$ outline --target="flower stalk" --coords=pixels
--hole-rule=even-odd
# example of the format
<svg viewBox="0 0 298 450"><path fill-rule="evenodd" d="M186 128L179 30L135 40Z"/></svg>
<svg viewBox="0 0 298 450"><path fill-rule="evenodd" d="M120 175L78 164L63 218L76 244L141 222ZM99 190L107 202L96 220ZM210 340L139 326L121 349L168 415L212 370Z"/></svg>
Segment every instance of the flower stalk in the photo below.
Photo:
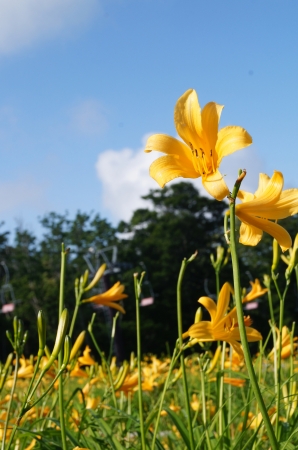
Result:
<svg viewBox="0 0 298 450"><path fill-rule="evenodd" d="M183 340L182 336L183 334L182 321L182 283L185 272L187 265L195 259L197 255L196 251L187 261L186 257L182 262L182 263L178 279L177 288L177 308L178 330L178 336L180 349L182 349L183 344ZM192 427L192 423L188 390L185 365L184 359L184 355L182 353L180 357L180 362L182 370L182 376L184 393L186 404L186 410L188 425L189 436L190 446L190 450L195 450L193 431Z"/></svg>
<svg viewBox="0 0 298 450"><path fill-rule="evenodd" d="M235 204L236 198L242 181L246 174L245 170L239 172L238 178L235 183L233 191L229 197L230 207L230 245L233 273L235 298L240 336L246 365L252 388L258 404L268 435L272 450L278 450L278 444L264 401L257 380L250 353L245 329L245 325L242 304L239 266L236 241Z"/></svg>

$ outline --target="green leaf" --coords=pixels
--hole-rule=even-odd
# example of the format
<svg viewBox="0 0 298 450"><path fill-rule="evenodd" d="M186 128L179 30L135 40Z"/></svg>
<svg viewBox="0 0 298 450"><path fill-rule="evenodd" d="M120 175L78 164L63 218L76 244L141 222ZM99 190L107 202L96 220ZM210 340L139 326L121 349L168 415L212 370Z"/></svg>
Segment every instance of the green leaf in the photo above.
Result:
<svg viewBox="0 0 298 450"><path fill-rule="evenodd" d="M191 447L190 446L189 435L187 430L185 426L178 415L171 410L170 408L166 407L162 408L166 411L172 420L174 424L177 428L183 439L185 444L189 450L190 450Z"/></svg>

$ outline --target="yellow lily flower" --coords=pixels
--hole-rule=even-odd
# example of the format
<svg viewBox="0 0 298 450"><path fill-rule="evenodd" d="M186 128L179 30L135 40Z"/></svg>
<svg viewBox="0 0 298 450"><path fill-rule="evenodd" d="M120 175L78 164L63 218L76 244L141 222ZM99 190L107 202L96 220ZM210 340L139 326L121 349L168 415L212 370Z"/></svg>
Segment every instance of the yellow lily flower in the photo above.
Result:
<svg viewBox="0 0 298 450"><path fill-rule="evenodd" d="M197 178L201 176L203 185L207 192L217 200L221 200L229 194L229 190L218 168L221 162L222 158L252 143L252 139L245 129L238 126L227 126L218 131L219 122L223 106L213 102L207 103L201 111L196 91L190 88L178 99L174 111L174 120L177 132L184 142L163 134L155 134L148 138L144 152L150 152L154 150L167 154L159 158L150 165L150 174L158 183L162 187L170 181L178 177L189 178Z"/></svg>
<svg viewBox="0 0 298 450"><path fill-rule="evenodd" d="M264 231L269 234L277 240L283 252L291 247L291 237L283 227L272 221L273 220L283 219L298 213L298 189L290 189L283 191L284 178L281 172L275 171L270 179L268 175L261 173L259 177L259 186L257 190L254 194L239 190L238 197L244 203L236 205L235 213L242 223L240 229L240 243L253 246L257 245L261 239Z"/></svg>
<svg viewBox="0 0 298 450"><path fill-rule="evenodd" d="M282 327L282 333L280 337L280 332L278 328L276 328L277 334L278 335L275 348L272 349L268 356L269 359L273 359L274 355L274 352L279 350L281 344L282 348L281 353L281 357L282 359L286 359L290 357L292 353L291 338L291 336L292 332L288 329L287 325ZM293 343L293 351L295 352L298 346L298 344L297 343ZM297 341L298 337L294 337L293 340L294 342Z"/></svg>
<svg viewBox="0 0 298 450"><path fill-rule="evenodd" d="M242 304L243 303L249 302L258 298L268 292L268 288L262 288L261 284L259 280L260 279L255 279L255 281L250 281L250 283L252 287L251 291L246 294L242 300Z"/></svg>
<svg viewBox="0 0 298 450"><path fill-rule="evenodd" d="M238 325L236 308L234 308L226 315L230 300L231 286L226 282L221 289L217 305L210 297L202 297L198 300L208 311L211 317L211 321L202 321L191 326L187 332L183 334L183 338L188 337L198 339L198 341L225 341L230 344L239 356L243 357L243 351L240 342L241 340ZM250 327L252 321L249 316L245 318L246 332L248 341L251 342L262 340L261 334L255 329Z"/></svg>
<svg viewBox="0 0 298 450"><path fill-rule="evenodd" d="M88 299L83 300L82 303L86 303L91 302L95 304L99 304L101 305L110 307L118 310L124 314L125 312L124 308L120 305L116 303L115 302L125 298L129 295L123 293L125 287L126 286L122 285L119 281L113 285L110 289L105 292L101 294L96 295Z"/></svg>

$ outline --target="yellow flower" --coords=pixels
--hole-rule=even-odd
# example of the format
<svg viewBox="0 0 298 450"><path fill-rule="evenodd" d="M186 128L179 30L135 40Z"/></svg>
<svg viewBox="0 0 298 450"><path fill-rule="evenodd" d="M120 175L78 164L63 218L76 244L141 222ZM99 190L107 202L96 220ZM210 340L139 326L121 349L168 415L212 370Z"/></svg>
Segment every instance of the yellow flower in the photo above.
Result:
<svg viewBox="0 0 298 450"><path fill-rule="evenodd" d="M211 321L202 321L193 325L189 328L188 332L184 333L183 337L189 337L198 339L200 341L225 341L229 343L239 355L243 357L243 351L239 341L241 340L238 325L236 308L234 308L226 315L230 300L231 288L229 283L225 283L220 292L217 305L210 297L202 297L198 300L208 311L211 317ZM245 318L246 332L248 341L251 342L262 340L261 334L255 329L250 327L252 322L249 316Z"/></svg>
<svg viewBox="0 0 298 450"><path fill-rule="evenodd" d="M250 281L250 283L252 287L251 291L242 299L242 302L245 303L256 299L265 294L268 290L267 288L262 288L261 284L259 280L260 279L255 279L255 281Z"/></svg>
<svg viewBox="0 0 298 450"><path fill-rule="evenodd" d="M271 220L283 219L298 213L298 189L290 189L283 191L283 174L276 170L270 180L268 175L261 173L259 177L259 186L257 190L254 194L239 190L238 197L244 203L236 205L236 214L242 223L240 229L240 243L253 246L257 245L261 239L264 231L271 235L277 240L283 251L291 247L291 237L285 229Z"/></svg>
<svg viewBox="0 0 298 450"><path fill-rule="evenodd" d="M270 353L269 352L268 358L273 359L275 350L276 350L277 352L280 347L280 340L282 348L281 353L281 357L282 359L286 359L290 357L292 353L291 340L291 336L292 332L290 331L289 330L287 326L283 326L282 329L281 339L280 336L280 332L278 328L276 328L277 333L277 337L275 349L274 350L274 347ZM297 343L293 343L293 351L297 350L298 345ZM294 336L293 341L296 342L298 338Z"/></svg>
<svg viewBox="0 0 298 450"><path fill-rule="evenodd" d="M122 285L119 281L113 285L109 290L103 293L94 296L88 299L83 300L82 303L86 303L91 302L95 304L98 304L116 309L123 313L125 313L125 311L123 307L115 302L115 301L119 301L127 297L127 296L128 295L123 293L125 287L126 286Z"/></svg>
<svg viewBox="0 0 298 450"><path fill-rule="evenodd" d="M79 357L78 360L81 365L95 365L96 362L93 359L90 355L91 350L89 346L86 346L85 350L83 352L83 356Z"/></svg>
<svg viewBox="0 0 298 450"><path fill-rule="evenodd" d="M174 120L177 132L184 142L163 134L157 134L150 137L146 144L145 152L158 151L167 154L153 162L150 168L150 174L158 183L162 187L170 181L178 177L189 178L197 178L201 176L203 185L209 194L220 201L229 194L229 190L218 168L224 157L252 143L252 138L244 129L238 126L228 126L218 131L219 122L223 106L213 102L207 103L201 111L197 95L195 90L189 89L177 101L174 112Z"/></svg>

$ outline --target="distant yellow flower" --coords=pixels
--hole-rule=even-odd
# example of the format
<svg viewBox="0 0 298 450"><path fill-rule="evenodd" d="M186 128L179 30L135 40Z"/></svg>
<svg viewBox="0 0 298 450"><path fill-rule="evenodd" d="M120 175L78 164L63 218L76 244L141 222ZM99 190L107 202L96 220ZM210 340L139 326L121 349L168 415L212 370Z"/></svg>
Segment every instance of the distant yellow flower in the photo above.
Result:
<svg viewBox="0 0 298 450"><path fill-rule="evenodd" d="M282 173L276 170L270 179L268 175L261 173L259 177L259 186L257 190L254 194L239 190L238 197L244 203L236 205L236 209L235 213L242 223L240 229L240 243L253 246L257 245L261 239L264 231L271 235L277 240L283 251L291 247L291 237L284 228L273 221L291 216L298 212L298 189L290 189L282 191L284 182Z"/></svg>
<svg viewBox="0 0 298 450"><path fill-rule="evenodd" d="M79 357L78 360L81 365L95 365L96 362L93 359L90 355L91 350L89 346L86 346L85 350L83 352L83 356Z"/></svg>
<svg viewBox="0 0 298 450"><path fill-rule="evenodd" d="M150 174L158 183L162 187L170 181L178 177L189 178L195 178L202 177L203 186L209 194L220 201L229 194L229 190L218 169L222 158L252 143L252 139L245 129L238 126L227 126L218 131L219 122L223 106L213 102L207 103L201 111L196 91L190 88L178 99L174 111L174 120L177 132L184 142L163 134L156 134L150 137L146 143L145 152L150 152L154 150L167 154L159 158L151 164Z"/></svg>
<svg viewBox="0 0 298 450"><path fill-rule="evenodd" d="M260 279L255 279L255 281L250 281L250 283L252 287L251 291L246 294L242 301L244 303L254 300L265 294L268 290L267 288L262 288L261 284L259 280Z"/></svg>
<svg viewBox="0 0 298 450"><path fill-rule="evenodd" d="M282 333L280 338L280 332L278 328L276 328L277 336L276 344L275 349L277 352L280 347L280 342L282 348L281 353L281 357L282 359L286 359L290 357L292 352L291 345L291 333L286 325L282 327ZM269 353L268 357L273 360L274 354L274 347L270 353ZM297 349L298 345L297 343L293 343L293 348L294 352ZM293 341L296 342L298 338L294 336Z"/></svg>
<svg viewBox="0 0 298 450"><path fill-rule="evenodd" d="M202 342L207 341L225 341L229 343L239 355L243 357L243 351L239 341L241 341L238 325L236 308L234 308L226 315L230 300L231 288L229 283L225 283L221 289L217 305L210 297L202 297L198 300L208 311L211 317L211 321L202 321L193 325L189 328L188 332L184 333L183 337L189 337L197 339ZM261 334L255 329L250 327L252 322L249 316L245 318L246 332L248 341L251 342L262 340Z"/></svg>
<svg viewBox="0 0 298 450"><path fill-rule="evenodd" d="M123 293L125 288L124 284L123 286L119 281L113 285L110 289L103 293L94 296L88 299L83 300L82 303L86 303L90 302L101 305L110 307L118 310L124 314L125 312L124 308L120 305L116 303L115 302L125 298L128 297L126 296L128 295Z"/></svg>

